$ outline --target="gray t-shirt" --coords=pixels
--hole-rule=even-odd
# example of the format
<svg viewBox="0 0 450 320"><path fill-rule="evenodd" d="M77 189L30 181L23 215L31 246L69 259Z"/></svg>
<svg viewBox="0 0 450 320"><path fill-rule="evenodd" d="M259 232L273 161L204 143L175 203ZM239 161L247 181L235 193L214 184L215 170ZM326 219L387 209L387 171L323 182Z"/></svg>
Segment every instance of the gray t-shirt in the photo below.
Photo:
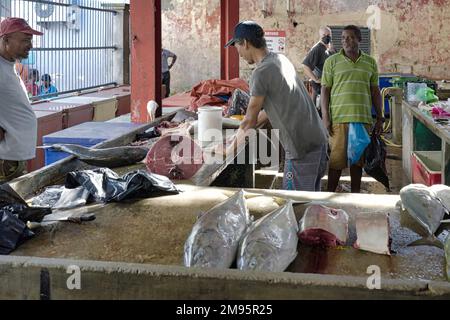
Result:
<svg viewBox="0 0 450 320"><path fill-rule="evenodd" d="M170 51L166 49L162 49L162 73L170 71L169 70L168 59L169 57L172 58L176 55Z"/></svg>
<svg viewBox="0 0 450 320"><path fill-rule="evenodd" d="M15 63L7 60L0 56L0 126L5 131L5 135L4 139L0 141L0 159L5 160L22 161L31 159L35 157L37 137L37 119L28 99L25 86L22 80L17 74L14 67Z"/></svg>
<svg viewBox="0 0 450 320"><path fill-rule="evenodd" d="M253 72L250 83L251 93L252 96L265 96L263 107L267 114L273 128L280 130L280 140L286 152L286 159L301 159L310 152L315 150L320 146L327 143L327 136L326 131L311 99L305 87L299 78L293 65L284 55L273 53L269 53L257 66Z"/></svg>

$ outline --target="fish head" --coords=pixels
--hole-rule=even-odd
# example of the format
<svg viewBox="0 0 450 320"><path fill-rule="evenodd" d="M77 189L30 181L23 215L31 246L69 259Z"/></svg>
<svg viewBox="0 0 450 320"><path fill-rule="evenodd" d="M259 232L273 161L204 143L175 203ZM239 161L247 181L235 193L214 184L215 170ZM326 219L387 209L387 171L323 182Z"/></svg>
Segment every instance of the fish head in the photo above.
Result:
<svg viewBox="0 0 450 320"><path fill-rule="evenodd" d="M226 248L227 248L226 243L221 235L216 230L210 229L204 231L200 233L197 233L188 249L190 253L187 265L192 267L209 268L221 268L223 262L228 256Z"/></svg>
<svg viewBox="0 0 450 320"><path fill-rule="evenodd" d="M218 217L218 222L217 224L219 232L223 234L226 238L228 242L237 242L245 231L248 223L245 219L244 214L235 213L231 211L226 212L228 213L223 214Z"/></svg>
<svg viewBox="0 0 450 320"><path fill-rule="evenodd" d="M249 270L264 270L266 271L274 269L277 263L278 249L267 241L254 240L256 241L251 241L246 244L245 250L238 263L240 269Z"/></svg>
<svg viewBox="0 0 450 320"><path fill-rule="evenodd" d="M446 210L434 191L423 185L410 185L400 190L400 196L403 207L407 210L402 212L409 216L418 223L419 226L409 221L408 217L403 217L404 225L413 231L423 236L428 236L432 235L437 231L446 212ZM426 235L422 234L425 229Z"/></svg>

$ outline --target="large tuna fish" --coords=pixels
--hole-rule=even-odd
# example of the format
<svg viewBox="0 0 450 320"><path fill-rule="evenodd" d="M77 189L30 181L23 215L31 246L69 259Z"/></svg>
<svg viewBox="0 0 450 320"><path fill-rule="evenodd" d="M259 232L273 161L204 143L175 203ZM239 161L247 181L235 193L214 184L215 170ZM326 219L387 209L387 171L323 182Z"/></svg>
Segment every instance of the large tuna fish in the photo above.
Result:
<svg viewBox="0 0 450 320"><path fill-rule="evenodd" d="M141 161L146 157L149 150L148 148L135 146L127 146L110 148L100 149L92 149L77 145L67 144L54 144L50 148L60 151L68 153L75 156L80 160L88 164L99 167L113 168L131 165Z"/></svg>
<svg viewBox="0 0 450 320"><path fill-rule="evenodd" d="M306 209L305 213L299 224L299 238L302 243L309 245L330 247L340 245L345 245L348 237L348 227L349 219L348 215L345 211L331 208L321 205L312 205Z"/></svg>
<svg viewBox="0 0 450 320"><path fill-rule="evenodd" d="M239 270L252 270L274 272L282 272L290 265L297 255L298 235L297 237L298 228L296 219L292 205L290 201L286 205L276 210L255 222L246 233L240 244L238 253L237 264Z"/></svg>
<svg viewBox="0 0 450 320"><path fill-rule="evenodd" d="M413 231L423 237L423 238L413 242L409 246L429 245L438 247L443 249L443 243L436 237L440 232L439 228L445 215L446 210L443 204L434 191L424 185L417 184L404 187L400 192L401 203L404 209L401 213L400 218L401 225Z"/></svg>
<svg viewBox="0 0 450 320"><path fill-rule="evenodd" d="M199 219L195 224L184 246L184 265L188 267L194 267L224 269L229 268L235 260L239 242L251 221L245 201L244 196L244 192L240 191L224 202L214 207L204 214Z"/></svg>

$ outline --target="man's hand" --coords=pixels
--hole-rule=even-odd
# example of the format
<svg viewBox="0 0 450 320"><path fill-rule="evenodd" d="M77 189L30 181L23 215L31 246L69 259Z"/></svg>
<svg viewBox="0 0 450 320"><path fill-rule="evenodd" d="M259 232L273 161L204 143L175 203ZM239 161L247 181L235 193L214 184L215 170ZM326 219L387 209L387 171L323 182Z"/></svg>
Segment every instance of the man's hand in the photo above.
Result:
<svg viewBox="0 0 450 320"><path fill-rule="evenodd" d="M241 122L240 127L244 132L250 129L252 129L256 127L257 126L258 118L252 117L253 118L245 117L243 121Z"/></svg>
<svg viewBox="0 0 450 320"><path fill-rule="evenodd" d="M383 127L384 119L382 118L377 118L375 125L374 132L374 133L376 136L380 136L383 132Z"/></svg>
<svg viewBox="0 0 450 320"><path fill-rule="evenodd" d="M327 117L323 117L323 119L322 120L325 127L328 132L329 136L332 136L333 134L332 126L331 122Z"/></svg>
<svg viewBox="0 0 450 320"><path fill-rule="evenodd" d="M0 128L0 140L1 142L4 138L5 132L3 128Z"/></svg>

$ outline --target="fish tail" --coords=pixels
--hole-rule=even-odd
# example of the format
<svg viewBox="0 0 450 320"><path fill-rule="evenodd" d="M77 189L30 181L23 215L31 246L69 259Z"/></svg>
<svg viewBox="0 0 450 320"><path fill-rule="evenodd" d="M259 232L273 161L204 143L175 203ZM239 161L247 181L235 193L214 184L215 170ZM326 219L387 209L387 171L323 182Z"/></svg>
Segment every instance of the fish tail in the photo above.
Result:
<svg viewBox="0 0 450 320"><path fill-rule="evenodd" d="M428 237L426 238L422 238L413 242L407 245L410 246L433 246L444 250L444 245L438 238L434 237Z"/></svg>

